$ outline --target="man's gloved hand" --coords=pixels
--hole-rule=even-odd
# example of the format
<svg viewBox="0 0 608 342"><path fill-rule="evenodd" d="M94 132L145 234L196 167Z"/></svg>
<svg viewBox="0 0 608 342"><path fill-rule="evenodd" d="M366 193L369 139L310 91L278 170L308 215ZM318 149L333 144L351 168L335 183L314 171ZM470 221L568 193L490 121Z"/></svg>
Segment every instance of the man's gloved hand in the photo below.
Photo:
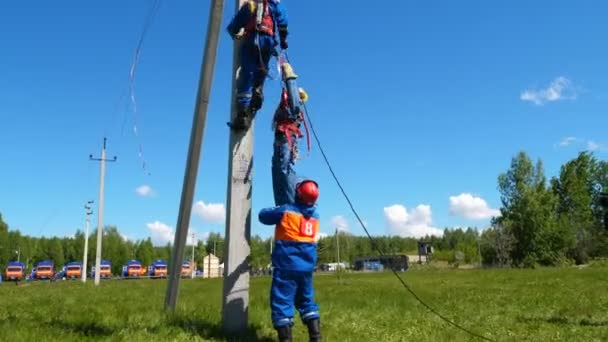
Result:
<svg viewBox="0 0 608 342"><path fill-rule="evenodd" d="M280 46L282 50L286 50L288 48L288 44L287 39L283 39L282 41L281 39Z"/></svg>

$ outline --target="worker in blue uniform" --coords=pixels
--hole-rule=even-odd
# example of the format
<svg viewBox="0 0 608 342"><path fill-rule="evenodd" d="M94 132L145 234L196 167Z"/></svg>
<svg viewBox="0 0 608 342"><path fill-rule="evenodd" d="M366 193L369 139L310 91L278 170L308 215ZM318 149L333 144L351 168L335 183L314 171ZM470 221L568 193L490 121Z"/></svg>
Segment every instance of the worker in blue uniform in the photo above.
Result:
<svg viewBox="0 0 608 342"><path fill-rule="evenodd" d="M321 341L319 307L314 300L313 271L317 261L317 245L320 221L315 205L319 195L318 184L312 180L306 180L297 184L295 190L295 202L269 208L262 209L259 213L259 221L266 225L275 225L274 242L274 248L271 256L273 269L270 295L271 315L273 326L277 331L280 342L292 342L292 327L294 323L294 305L299 314L301 319L308 329L310 341Z"/></svg>
<svg viewBox="0 0 608 342"><path fill-rule="evenodd" d="M304 121L303 110L303 105L307 100L308 96L302 88L298 88L296 81L297 76L289 63L282 64L282 71L284 86L282 92L280 101L274 115L273 122L275 134L271 170L275 202L277 206L289 203L294 203L295 199L295 195L296 173L293 167L299 154L298 143L298 139L304 137L299 128Z"/></svg>
<svg viewBox="0 0 608 342"><path fill-rule="evenodd" d="M237 86L237 114L229 126L236 131L241 131L249 128L257 111L262 107L264 97L263 92L265 79L267 75L270 58L277 55L277 44L283 50L287 50L288 23L286 10L278 0L253 0L242 6L227 27L227 31L235 39L242 39L242 43L240 52L241 68L240 75ZM244 30L243 35L239 34L242 28Z"/></svg>

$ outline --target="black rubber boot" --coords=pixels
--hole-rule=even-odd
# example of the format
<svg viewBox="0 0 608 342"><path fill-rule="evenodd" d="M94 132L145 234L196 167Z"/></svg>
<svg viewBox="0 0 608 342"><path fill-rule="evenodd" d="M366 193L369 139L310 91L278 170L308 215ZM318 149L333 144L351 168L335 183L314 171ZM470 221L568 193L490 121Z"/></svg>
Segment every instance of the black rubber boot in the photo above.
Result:
<svg viewBox="0 0 608 342"><path fill-rule="evenodd" d="M320 320L318 319L314 319L307 321L306 324L308 328L309 336L309 341L312 342L320 342L321 340L320 324Z"/></svg>
<svg viewBox="0 0 608 342"><path fill-rule="evenodd" d="M292 342L292 329L290 325L287 325L282 327L276 328L278 335L278 341L281 342Z"/></svg>

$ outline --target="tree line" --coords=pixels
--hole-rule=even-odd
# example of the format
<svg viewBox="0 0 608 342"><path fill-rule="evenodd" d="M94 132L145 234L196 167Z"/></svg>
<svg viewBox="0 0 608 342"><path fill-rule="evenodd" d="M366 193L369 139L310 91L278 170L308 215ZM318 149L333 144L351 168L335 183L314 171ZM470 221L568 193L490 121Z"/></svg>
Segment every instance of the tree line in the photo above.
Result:
<svg viewBox="0 0 608 342"><path fill-rule="evenodd" d="M54 262L56 269L71 261L82 261L83 257L85 234L79 230L71 237L33 237L21 234L18 230L10 230L0 215L0 267L4 267L10 261L20 260L25 263L29 269L41 260L50 260ZM154 246L150 238L134 241L125 239L116 226L106 226L103 233L102 258L112 262L113 273L119 273L128 260L136 259L149 266L154 260L161 259L171 261L172 243L161 246ZM345 262L352 264L358 257L371 257L378 255L367 236L358 236L342 231L336 234L321 238L318 242L318 263ZM460 229L452 230L446 229L442 237L427 237L437 251L439 259L452 260L454 255L451 251L462 249L466 252L466 262L479 260L477 250L478 234L472 227L465 230ZM374 236L374 242L379 249L388 254L399 253L417 254L417 245L418 239L395 236ZM199 240L194 247L194 262L202 269L204 256L214 253L223 262L225 240L219 233L211 233L205 241ZM255 234L250 241L251 252L249 262L252 269L264 269L269 266L272 246L272 238L264 239ZM88 263L89 269L95 264L96 246L96 232L92 232L88 238ZM192 246L187 246L182 260L189 261L192 256Z"/></svg>
<svg viewBox="0 0 608 342"><path fill-rule="evenodd" d="M548 180L544 173L543 164L540 159L534 163L525 152L521 152L512 158L510 168L498 176L498 187L501 197L501 215L493 219L491 228L484 231L481 237L481 248L484 262L502 266L533 267L537 265L584 264L591 258L608 256L608 212L605 193L608 189L608 162L597 160L591 152L582 152L575 158L561 166L559 175Z"/></svg>
<svg viewBox="0 0 608 342"><path fill-rule="evenodd" d="M498 188L501 200L500 216L492 218L490 227L480 232L476 227L445 229L442 236L426 236L420 239L395 236L375 236L371 242L367 236L357 236L344 231L319 239L318 244L318 263L342 261L352 264L357 258L377 255L376 247L387 254L418 254L417 241L427 241L435 248L434 259L447 261L451 263L482 263L489 266L533 267L537 265L556 265L587 262L591 257L608 257L607 199L602 196L602 190L608 189L608 162L597 160L590 152L582 152L575 158L562 165L558 176L547 181L540 158L535 164L525 152L521 152L512 158L509 169L498 176ZM30 268L37 262L43 260L52 260L57 268L70 261L82 261L83 257L85 234L79 230L71 237L34 237L21 234L18 230L11 230L0 214L0 267L4 268L7 262L19 259ZM154 246L150 238L133 241L124 239L117 226L106 226L103 233L102 258L111 261L113 273L120 273L122 267L129 259L137 259L147 266L155 259L171 260L171 243L164 246ZM205 241L200 240L194 247L194 260L201 267L205 256L214 253L223 263L224 239L219 233L211 233ZM249 262L252 269L262 269L269 266L272 243L272 238L264 239L256 235L251 238L251 252ZM96 232L89 235L88 266L94 266L96 251ZM183 260L191 260L192 246L185 249Z"/></svg>

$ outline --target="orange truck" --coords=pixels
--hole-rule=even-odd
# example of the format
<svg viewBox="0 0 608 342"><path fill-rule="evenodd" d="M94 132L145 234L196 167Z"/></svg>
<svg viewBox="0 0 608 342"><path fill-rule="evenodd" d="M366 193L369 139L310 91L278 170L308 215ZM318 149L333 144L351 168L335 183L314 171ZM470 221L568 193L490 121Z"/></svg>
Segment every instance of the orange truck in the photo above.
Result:
<svg viewBox="0 0 608 342"><path fill-rule="evenodd" d="M19 281L24 280L25 276L25 264L21 262L20 262L12 261L14 262L9 262L6 268L5 273L5 280L8 281Z"/></svg>
<svg viewBox="0 0 608 342"><path fill-rule="evenodd" d="M100 267L100 278L102 279L106 278L111 278L112 276L112 271L111 269L112 265L110 261L106 260L101 260ZM91 278L95 278L95 270L96 266L94 264L91 268L90 275Z"/></svg>
<svg viewBox="0 0 608 342"><path fill-rule="evenodd" d="M190 277L191 275L191 267L189 262L185 261L184 263L183 261L181 272L181 277Z"/></svg>
<svg viewBox="0 0 608 342"><path fill-rule="evenodd" d="M52 261L42 261L37 264L36 265L33 272L33 278L37 280L42 280L49 279L53 278L54 274L54 265Z"/></svg>
<svg viewBox="0 0 608 342"><path fill-rule="evenodd" d="M64 279L62 280L68 279L72 280L81 278L82 274L82 263L78 262L69 262L64 265L60 271L55 274L54 279Z"/></svg>
<svg viewBox="0 0 608 342"><path fill-rule="evenodd" d="M143 275L145 275L146 269L143 267L141 262L137 260L129 260L126 265L123 265L122 276L122 277L127 278L138 278Z"/></svg>
<svg viewBox="0 0 608 342"><path fill-rule="evenodd" d="M82 277L82 263L78 262L70 262L65 265L65 275L67 279L78 279Z"/></svg>
<svg viewBox="0 0 608 342"><path fill-rule="evenodd" d="M152 278L166 278L167 276L167 262L163 260L155 260L148 268L148 275Z"/></svg>

